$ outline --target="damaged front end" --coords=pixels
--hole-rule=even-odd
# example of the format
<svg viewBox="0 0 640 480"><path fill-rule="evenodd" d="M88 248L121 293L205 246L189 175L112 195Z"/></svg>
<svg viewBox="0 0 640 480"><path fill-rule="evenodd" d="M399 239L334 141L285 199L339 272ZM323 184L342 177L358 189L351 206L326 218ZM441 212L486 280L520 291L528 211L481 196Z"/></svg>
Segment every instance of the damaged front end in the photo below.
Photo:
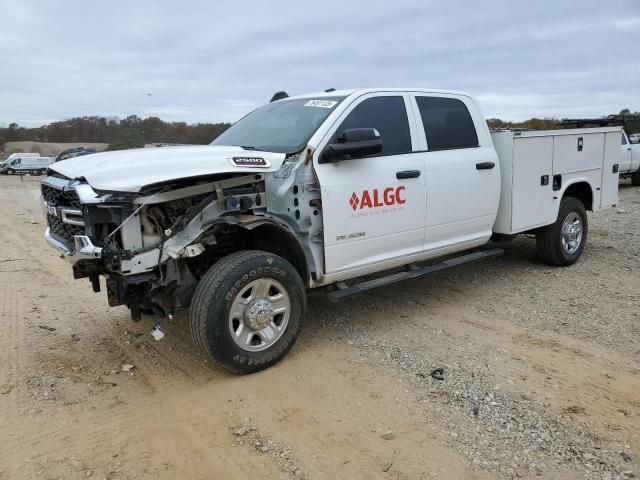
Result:
<svg viewBox="0 0 640 480"><path fill-rule="evenodd" d="M100 291L99 275L105 275L109 306L127 305L134 320L139 320L142 313L170 316L178 309L189 305L197 281L216 260L232 252L247 248L251 242L247 233L251 227L269 221L264 215L266 210L265 179L262 173L245 174L223 174L208 178L154 186L135 193L96 192L88 183L54 174L42 180L42 207L48 224L44 239L73 265L74 278L89 278L95 292Z"/></svg>

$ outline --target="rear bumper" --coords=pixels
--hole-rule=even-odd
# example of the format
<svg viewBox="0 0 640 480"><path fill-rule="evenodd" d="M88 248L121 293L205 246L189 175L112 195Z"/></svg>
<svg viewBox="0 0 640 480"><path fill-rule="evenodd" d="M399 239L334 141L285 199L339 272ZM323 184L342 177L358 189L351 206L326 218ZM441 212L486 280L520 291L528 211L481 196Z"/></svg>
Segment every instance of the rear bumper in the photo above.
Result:
<svg viewBox="0 0 640 480"><path fill-rule="evenodd" d="M50 246L63 255L66 260L73 265L83 260L94 260L102 258L102 248L100 247L94 246L90 238L83 235L78 235L74 236L74 246L73 248L57 239L56 237L51 234L49 226L47 228L45 234L45 240Z"/></svg>

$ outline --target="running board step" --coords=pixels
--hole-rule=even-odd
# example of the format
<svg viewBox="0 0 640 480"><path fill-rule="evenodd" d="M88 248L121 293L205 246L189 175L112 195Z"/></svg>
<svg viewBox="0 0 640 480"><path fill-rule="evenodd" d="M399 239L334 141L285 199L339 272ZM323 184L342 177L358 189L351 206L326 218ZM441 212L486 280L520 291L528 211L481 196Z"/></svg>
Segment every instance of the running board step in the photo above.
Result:
<svg viewBox="0 0 640 480"><path fill-rule="evenodd" d="M448 259L436 264L426 266L416 269L404 271L367 281L330 292L328 295L329 301L336 302L345 298L357 295L373 289L392 284L409 279L418 278L453 267L474 262L485 259L499 256L503 254L504 250L500 248L493 248L491 249L478 251L468 254Z"/></svg>

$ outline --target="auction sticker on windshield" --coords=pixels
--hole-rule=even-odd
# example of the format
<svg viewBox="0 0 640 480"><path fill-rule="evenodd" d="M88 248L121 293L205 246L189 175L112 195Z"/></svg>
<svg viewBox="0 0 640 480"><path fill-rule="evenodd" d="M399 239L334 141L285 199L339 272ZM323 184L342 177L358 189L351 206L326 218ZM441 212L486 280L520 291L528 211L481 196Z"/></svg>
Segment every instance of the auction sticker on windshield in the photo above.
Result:
<svg viewBox="0 0 640 480"><path fill-rule="evenodd" d="M304 106L314 107L327 108L329 109L334 107L338 102L337 101L325 100L321 100L315 99L313 100L309 100Z"/></svg>

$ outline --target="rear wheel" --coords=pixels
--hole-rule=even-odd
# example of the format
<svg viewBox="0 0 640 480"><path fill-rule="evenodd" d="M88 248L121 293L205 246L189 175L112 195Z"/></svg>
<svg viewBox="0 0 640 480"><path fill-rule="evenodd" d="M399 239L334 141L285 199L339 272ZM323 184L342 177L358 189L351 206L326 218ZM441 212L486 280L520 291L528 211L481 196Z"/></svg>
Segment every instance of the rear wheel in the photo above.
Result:
<svg viewBox="0 0 640 480"><path fill-rule="evenodd" d="M301 329L305 306L305 288L299 274L291 264L279 256L259 251L244 251L232 254L224 258L210 268L197 286L191 303L190 316L191 331L195 342L203 352L210 356L232 371L238 373L253 373L272 366L284 357L293 345Z"/></svg>
<svg viewBox="0 0 640 480"><path fill-rule="evenodd" d="M640 169L638 169L631 177L632 185L635 186L640 186Z"/></svg>
<svg viewBox="0 0 640 480"><path fill-rule="evenodd" d="M582 254L587 237L588 225L585 207L581 201L572 197L564 197L561 202L558 217L555 223L537 232L536 237L537 251L541 260L549 264L559 266L569 266L576 262Z"/></svg>

